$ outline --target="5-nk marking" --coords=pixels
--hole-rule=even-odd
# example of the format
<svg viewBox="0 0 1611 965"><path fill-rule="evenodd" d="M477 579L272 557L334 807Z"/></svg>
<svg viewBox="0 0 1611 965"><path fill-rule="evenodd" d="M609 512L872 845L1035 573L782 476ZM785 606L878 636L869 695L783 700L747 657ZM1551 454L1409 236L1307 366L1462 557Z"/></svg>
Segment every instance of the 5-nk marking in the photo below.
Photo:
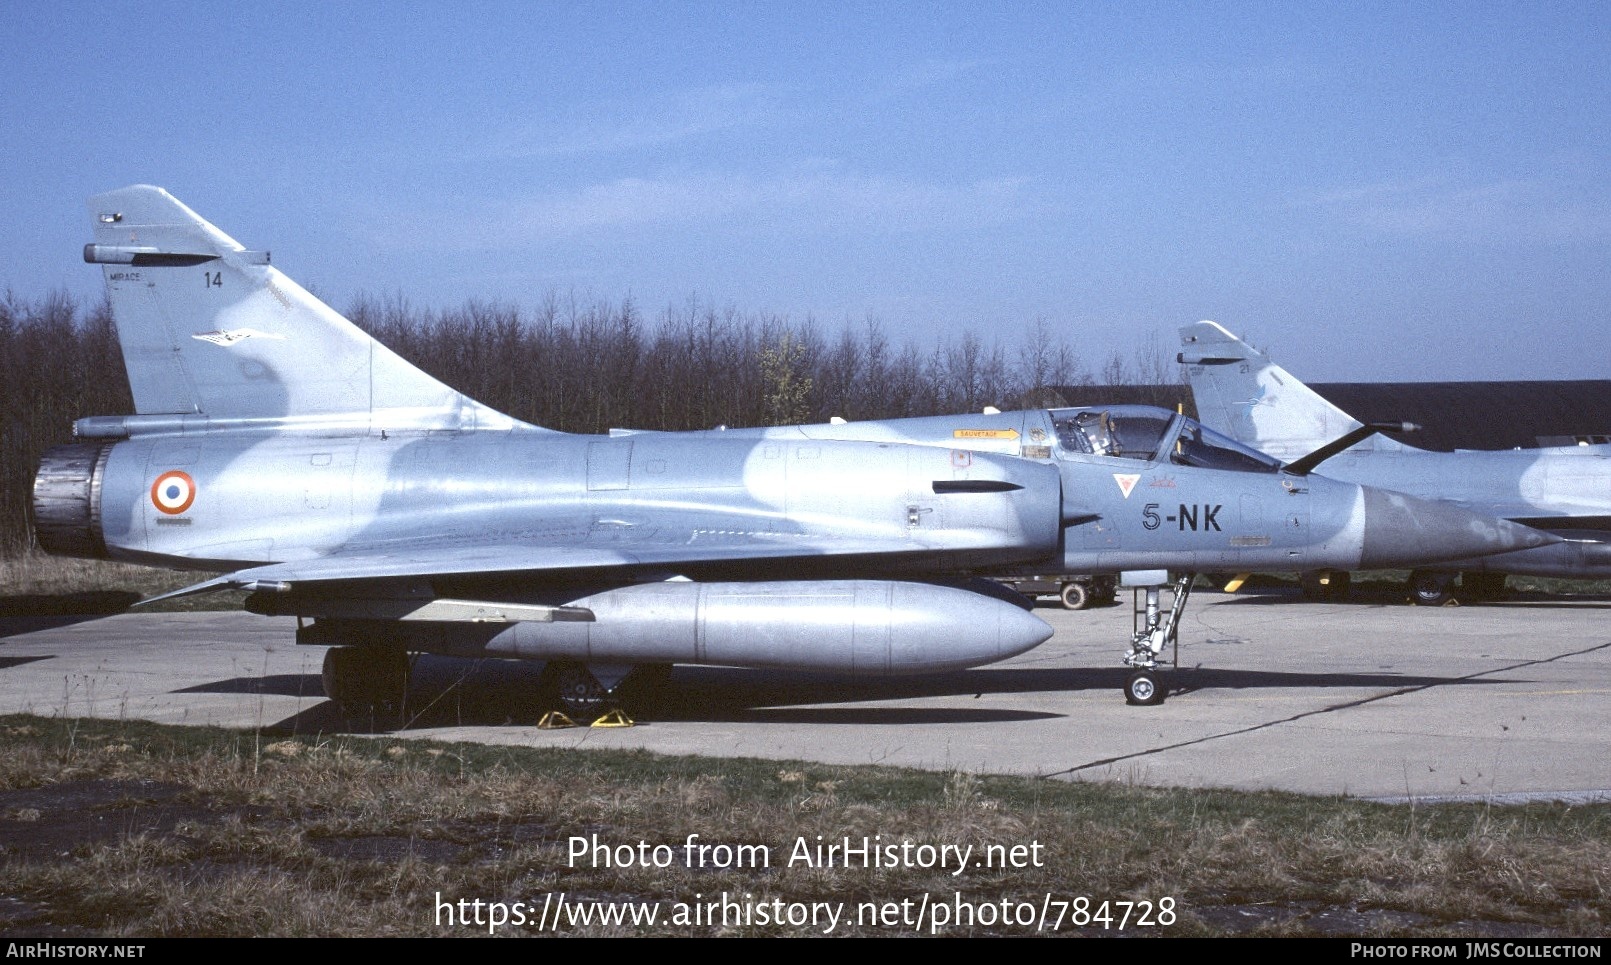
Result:
<svg viewBox="0 0 1611 965"><path fill-rule="evenodd" d="M1177 514L1161 517L1157 511L1160 503L1147 503L1143 510L1143 526L1148 530L1158 530L1164 521L1176 523L1179 531L1198 531L1200 525L1202 531L1222 531L1216 517L1223 508L1223 504L1178 504Z"/></svg>

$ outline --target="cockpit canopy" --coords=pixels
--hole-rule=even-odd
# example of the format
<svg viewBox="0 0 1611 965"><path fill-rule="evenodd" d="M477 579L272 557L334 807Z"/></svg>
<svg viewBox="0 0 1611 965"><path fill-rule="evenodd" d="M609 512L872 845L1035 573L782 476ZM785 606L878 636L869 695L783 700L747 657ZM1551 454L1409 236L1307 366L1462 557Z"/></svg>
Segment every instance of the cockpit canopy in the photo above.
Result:
<svg viewBox="0 0 1611 965"><path fill-rule="evenodd" d="M1167 461L1177 465L1248 472L1278 473L1283 463L1236 442L1183 415L1150 406L1126 405L1118 406L1057 409L1049 410L1062 451L1071 454L1088 454L1146 461Z"/></svg>

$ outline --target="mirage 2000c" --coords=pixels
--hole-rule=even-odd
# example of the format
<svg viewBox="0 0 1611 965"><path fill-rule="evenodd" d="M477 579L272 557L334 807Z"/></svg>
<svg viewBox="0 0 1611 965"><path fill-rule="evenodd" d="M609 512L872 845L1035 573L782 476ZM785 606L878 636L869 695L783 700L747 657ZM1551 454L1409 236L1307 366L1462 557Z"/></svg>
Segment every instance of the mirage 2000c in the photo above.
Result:
<svg viewBox="0 0 1611 965"><path fill-rule="evenodd" d="M1409 575L1410 599L1433 606L1451 599L1456 572L1467 596L1491 599L1502 592L1507 573L1571 579L1611 578L1611 447L1606 444L1522 449L1427 451L1373 433L1260 352L1213 321L1203 321L1181 328L1182 354L1201 419L1242 443L1279 458L1305 454L1332 438L1352 439L1351 446L1330 446L1325 470L1337 478L1403 492L1522 523L1561 537L1556 543L1512 553L1452 561L1428 561ZM1326 597L1346 592L1349 582L1347 571L1308 576L1306 586Z"/></svg>
<svg viewBox="0 0 1611 965"><path fill-rule="evenodd" d="M633 671L682 663L891 675L964 668L1012 657L1048 639L1052 630L1021 599L978 577L1015 572L1387 565L1510 550L1551 539L1535 531L1443 506L1295 473L1165 411L1069 410L720 432L569 434L526 424L473 401L416 369L158 187L134 186L91 199L95 235L84 256L103 269L137 412L78 420L75 441L47 453L35 482L34 517L39 545L55 553L220 572L181 593L243 588L249 611L299 617L298 643L324 646L327 694L353 711L400 706L414 653L544 660L572 711L596 710ZM1150 642L1132 645L1132 701L1161 700Z"/></svg>

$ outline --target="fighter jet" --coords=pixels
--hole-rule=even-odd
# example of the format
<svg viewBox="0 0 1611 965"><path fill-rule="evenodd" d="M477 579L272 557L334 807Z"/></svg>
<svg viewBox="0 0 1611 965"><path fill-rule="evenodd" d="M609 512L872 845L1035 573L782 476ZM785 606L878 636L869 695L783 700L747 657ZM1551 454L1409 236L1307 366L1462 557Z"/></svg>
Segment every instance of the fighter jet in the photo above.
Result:
<svg viewBox="0 0 1611 965"><path fill-rule="evenodd" d="M1509 573L1569 578L1611 577L1611 446L1604 445L1512 450L1435 452L1419 449L1371 430L1321 397L1279 366L1216 323L1204 321L1180 329L1187 374L1202 421L1237 440L1279 459L1299 458L1343 437L1354 444L1334 451L1321 465L1334 478L1394 490L1526 524L1564 537L1561 543L1514 552L1453 561L1414 569L1408 582L1412 600L1436 605L1450 599L1455 573L1461 573L1462 590L1477 599L1498 596ZM1328 575L1309 574L1312 591L1325 579L1325 596L1347 591L1348 574L1336 570Z"/></svg>
<svg viewBox="0 0 1611 965"><path fill-rule="evenodd" d="M1549 542L1541 532L1436 504L1296 473L1166 411L1078 410L761 431L563 433L523 423L459 394L401 359L272 266L267 252L249 251L160 188L139 185L91 198L94 237L83 257L102 266L137 412L75 422L76 441L47 452L35 481L33 513L39 545L54 553L217 571L220 575L172 595L236 587L253 613L298 616L297 643L324 646L327 695L352 712L396 709L406 695L411 653L544 660L568 710L588 713L613 700L633 669L688 663L891 675L963 668L1006 658L1038 645L1052 633L1019 599L979 577L1007 572L1298 565L1348 567L1458 557ZM1154 704L1164 694L1153 674L1162 639L1158 620L1132 644L1131 701Z"/></svg>

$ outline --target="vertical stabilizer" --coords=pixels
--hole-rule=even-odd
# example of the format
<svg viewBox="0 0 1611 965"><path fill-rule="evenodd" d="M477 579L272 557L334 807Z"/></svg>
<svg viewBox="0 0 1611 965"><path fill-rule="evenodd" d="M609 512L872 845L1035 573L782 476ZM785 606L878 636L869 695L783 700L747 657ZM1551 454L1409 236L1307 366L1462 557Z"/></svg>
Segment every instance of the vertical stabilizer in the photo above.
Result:
<svg viewBox="0 0 1611 965"><path fill-rule="evenodd" d="M1257 351L1213 321L1203 321L1181 328L1182 351L1178 359L1184 364L1202 423L1237 440L1285 461L1303 457L1362 425ZM1399 449L1402 444L1375 436L1358 448Z"/></svg>
<svg viewBox="0 0 1611 965"><path fill-rule="evenodd" d="M507 429L525 425L475 402L413 367L270 265L268 253L249 251L159 187L137 185L93 197L89 202L95 241L85 247L85 261L102 265L138 415L199 414L215 426L322 424L362 425L374 428Z"/></svg>

